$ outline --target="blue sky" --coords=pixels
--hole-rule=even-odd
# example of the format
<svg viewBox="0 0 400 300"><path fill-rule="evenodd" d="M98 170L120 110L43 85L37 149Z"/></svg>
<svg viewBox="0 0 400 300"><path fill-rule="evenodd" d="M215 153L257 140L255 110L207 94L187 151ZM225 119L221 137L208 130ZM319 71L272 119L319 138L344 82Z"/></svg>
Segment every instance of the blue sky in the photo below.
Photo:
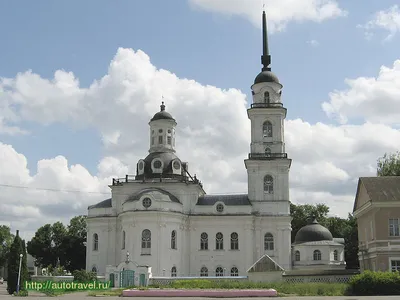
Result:
<svg viewBox="0 0 400 300"><path fill-rule="evenodd" d="M110 61L119 47L140 49L147 53L156 67L169 70L180 77L192 79L206 85L214 85L223 89L238 88L249 96L252 80L260 69L261 31L245 19L238 16L227 17L194 8L186 1L125 1L88 0L84 1L15 1L0 2L0 26L7 29L2 31L2 49L0 59L0 77L13 77L18 73L29 69L45 78L52 78L57 68L72 72L78 77L82 87L86 87L106 73ZM391 64L396 57L399 42L383 44L379 38L371 42L364 39L363 32L355 25L367 22L375 11L396 4L396 1L339 1L341 7L349 12L349 17L335 19L317 24L313 22L291 23L284 32L274 34L269 37L273 71L278 75L284 86L284 103L288 109L290 118L301 118L311 122L328 121L320 103L328 100L328 93L336 89L345 89L344 79L362 76L373 76L382 64ZM11 144L26 155L29 161L36 161L44 157L50 157L60 154L67 156L72 163L84 163L90 170L94 170L102 154L97 134L91 130L75 131L61 124L44 127L32 124L35 134L27 138L2 136L2 141ZM85 146L86 152L72 146L73 141ZM308 42L315 39L320 45L313 48Z"/></svg>
<svg viewBox="0 0 400 300"><path fill-rule="evenodd" d="M63 1L14 1L0 1L0 25L2 29L0 64L0 78L15 78L18 74L30 70L44 79L53 80L55 70L63 70L73 73L79 80L80 88L88 88L94 80L99 80L108 73L109 66L119 47L145 51L156 68L168 70L181 78L192 79L204 86L209 85L222 89L236 88L246 94L248 103L251 95L250 86L261 68L260 57L262 49L261 28L254 25L245 14L230 16L194 5L185 0L165 1L160 0L136 1L77 0ZM269 33L269 39L273 70L284 85L283 102L288 109L288 120L300 119L314 128L318 121L342 131L339 123L334 119L328 117L321 107L321 103L330 101L329 93L339 90L344 91L350 87L345 83L345 78L377 77L381 66L392 67L395 60L399 58L400 39L397 34L389 41L383 41L389 31L382 29L372 29L375 34L370 40L365 38L365 29L356 27L372 20L378 11L388 9L397 4L397 0L356 0L348 1L340 0L335 2L348 15L323 19L320 23L310 20L297 21L289 18L283 31ZM100 160L107 156L119 157L103 144L101 130L95 126L82 126L72 122L40 122L22 117L17 126L29 130L30 134L24 135L0 133L0 142L11 146L26 157L31 175L36 174L38 161L62 155L67 159L69 165L81 164L95 177ZM351 118L349 125L362 126L372 116L357 114L358 109L353 107L351 112L345 111ZM372 155L396 148L397 144L378 149ZM362 172L350 175L349 182L362 175ZM261 0L259 4L259 19L261 23ZM147 132L144 136L145 150L147 142ZM326 163L332 163L334 159L327 158ZM110 116L114 112L110 103ZM313 46L309 41L317 41ZM238 116L245 112L237 111ZM316 131L310 135L318 136Z"/></svg>

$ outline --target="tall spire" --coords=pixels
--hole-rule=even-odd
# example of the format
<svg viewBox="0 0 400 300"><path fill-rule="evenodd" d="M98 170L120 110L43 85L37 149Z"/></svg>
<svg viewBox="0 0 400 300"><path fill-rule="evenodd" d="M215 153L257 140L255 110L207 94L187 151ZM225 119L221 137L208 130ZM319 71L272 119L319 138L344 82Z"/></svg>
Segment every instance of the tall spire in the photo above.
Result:
<svg viewBox="0 0 400 300"><path fill-rule="evenodd" d="M263 54L261 57L261 61L263 65L262 71L271 71L270 65L271 63L271 56L269 55L268 42L267 25L266 14L264 9L263 12L262 16L263 34Z"/></svg>

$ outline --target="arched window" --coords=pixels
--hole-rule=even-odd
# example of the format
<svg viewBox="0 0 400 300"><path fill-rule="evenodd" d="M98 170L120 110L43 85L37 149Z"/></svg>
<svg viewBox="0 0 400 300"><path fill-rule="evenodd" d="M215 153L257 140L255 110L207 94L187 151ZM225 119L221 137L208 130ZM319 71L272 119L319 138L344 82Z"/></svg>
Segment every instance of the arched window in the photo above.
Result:
<svg viewBox="0 0 400 300"><path fill-rule="evenodd" d="M208 271L207 267L205 267L203 266L200 271L200 276L203 277L207 277L208 275Z"/></svg>
<svg viewBox="0 0 400 300"><path fill-rule="evenodd" d="M203 250L208 250L208 234L204 232L202 234L201 232L200 243L200 249Z"/></svg>
<svg viewBox="0 0 400 300"><path fill-rule="evenodd" d="M176 238L176 232L174 229L171 234L171 249L177 249Z"/></svg>
<svg viewBox="0 0 400 300"><path fill-rule="evenodd" d="M267 91L265 92L264 93L264 102L268 104L270 103L270 95L268 91Z"/></svg>
<svg viewBox="0 0 400 300"><path fill-rule="evenodd" d="M274 250L274 239L272 234L270 233L266 233L264 237L264 250L270 250L268 251Z"/></svg>
<svg viewBox="0 0 400 300"><path fill-rule="evenodd" d="M297 249L297 251L295 251L295 261L300 261L300 253Z"/></svg>
<svg viewBox="0 0 400 300"><path fill-rule="evenodd" d="M263 136L266 137L272 137L272 123L269 121L265 121L263 125Z"/></svg>
<svg viewBox="0 0 400 300"><path fill-rule="evenodd" d="M122 249L125 249L126 243L126 234L124 230L122 233Z"/></svg>
<svg viewBox="0 0 400 300"><path fill-rule="evenodd" d="M151 252L151 231L147 229L146 229L142 231L142 254L147 255L149 255Z"/></svg>
<svg viewBox="0 0 400 300"><path fill-rule="evenodd" d="M270 155L271 154L271 150L268 146L266 149L265 147L265 153L266 155Z"/></svg>
<svg viewBox="0 0 400 300"><path fill-rule="evenodd" d="M239 274L238 269L237 267L233 267L231 268L231 272L230 276L238 276L238 272Z"/></svg>
<svg viewBox="0 0 400 300"><path fill-rule="evenodd" d="M97 274L97 270L96 266L93 266L91 271Z"/></svg>
<svg viewBox="0 0 400 300"><path fill-rule="evenodd" d="M222 267L217 267L215 271L215 276L220 277L224 276L224 271Z"/></svg>
<svg viewBox="0 0 400 300"><path fill-rule="evenodd" d="M99 240L98 235L99 234L95 233L93 235L93 251L98 251L98 246Z"/></svg>
<svg viewBox="0 0 400 300"><path fill-rule="evenodd" d="M264 192L267 193L272 194L273 192L273 177L270 175L266 175L264 178Z"/></svg>
<svg viewBox="0 0 400 300"><path fill-rule="evenodd" d="M231 250L238 250L239 246L238 239L238 234L235 232L234 231L231 235Z"/></svg>
<svg viewBox="0 0 400 300"><path fill-rule="evenodd" d="M313 253L313 260L316 261L320 261L321 259L321 252L319 250L315 250Z"/></svg>
<svg viewBox="0 0 400 300"><path fill-rule="evenodd" d="M336 250L333 251L334 260L337 261L338 261L338 251Z"/></svg>
<svg viewBox="0 0 400 300"><path fill-rule="evenodd" d="M175 266L174 265L171 269L171 277L176 277L177 275L177 270Z"/></svg>
<svg viewBox="0 0 400 300"><path fill-rule="evenodd" d="M219 250L223 250L223 234L220 232L219 231L216 235L216 248L214 249Z"/></svg>

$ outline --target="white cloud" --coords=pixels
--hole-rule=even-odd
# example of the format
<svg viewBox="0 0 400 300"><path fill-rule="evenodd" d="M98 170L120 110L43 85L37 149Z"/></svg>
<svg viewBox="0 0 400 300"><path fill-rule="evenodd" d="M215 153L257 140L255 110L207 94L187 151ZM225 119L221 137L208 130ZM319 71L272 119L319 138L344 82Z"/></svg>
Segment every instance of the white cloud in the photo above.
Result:
<svg viewBox="0 0 400 300"><path fill-rule="evenodd" d="M400 10L398 5L394 5L387 9L376 12L373 18L369 21L363 25L356 26L365 30L365 35L367 39L371 39L374 35L374 34L377 29L381 29L389 32L384 41L388 41L392 39L396 34L396 33L400 31Z"/></svg>
<svg viewBox="0 0 400 300"><path fill-rule="evenodd" d="M269 0L263 1L259 0L188 0L193 7L202 9L208 11L223 14L227 16L239 16L248 20L257 27L261 27L261 13L264 1L267 15L269 30L271 33L284 30L289 22L301 22L308 21L319 22L348 15L346 11L340 8L338 2L334 0Z"/></svg>
<svg viewBox="0 0 400 300"><path fill-rule="evenodd" d="M21 120L28 120L42 124L63 122L70 126L94 127L101 134L105 156L99 163L96 174L90 174L83 165L70 165L64 156L39 160L36 174L30 174L25 156L8 145L0 144L0 185L1 195L0 220L30 235L39 225L59 220L66 221L74 215L86 213L87 206L107 197L112 177L123 177L127 174L134 174L137 160L147 155L148 145L148 121L158 109L163 94L166 108L177 120L177 154L183 160L189 162L189 171L200 179L208 193L247 192L247 175L243 161L249 152L250 126L246 111L247 105L244 93L234 89L224 90L211 86L204 86L192 80L182 79L166 70L158 70L144 52L120 48L109 66L108 73L87 88L82 88L73 74L61 70L56 72L54 79L45 79L31 72L20 73L14 78L0 79L0 87L4 92L1 96L0 103L7 103L9 114L4 117L5 126L10 121L25 129ZM375 90L380 91L380 104L385 103L390 114L387 119L395 120L397 100L393 91L399 86L395 71L385 68L379 78L364 85L354 79L351 91L334 92L334 95L348 95L332 106L346 117L357 113L366 115L370 122L360 125L344 125L336 126L319 123L311 124L298 119L285 122L287 152L293 160L290 176L291 180L291 200L296 203L325 203L331 207L331 213L345 216L352 208L358 176L375 176L376 159L385 153L400 149L400 132L390 127L390 122L379 125L363 106L371 104L370 97L377 97ZM7 187L3 185L23 186L29 189ZM380 111L376 105L375 112Z"/></svg>
<svg viewBox="0 0 400 300"><path fill-rule="evenodd" d="M392 68L382 66L379 73L376 77L359 77L355 79L346 79L346 84L350 87L346 90L342 91L335 91L330 94L330 101L322 103L322 107L328 116L335 118L342 123L346 123L349 119L356 118L365 118L365 120L372 122L388 124L400 124L400 60L396 60L393 64Z"/></svg>
<svg viewBox="0 0 400 300"><path fill-rule="evenodd" d="M310 46L315 47L319 46L319 42L318 41L313 39L314 40L307 41L307 42Z"/></svg>

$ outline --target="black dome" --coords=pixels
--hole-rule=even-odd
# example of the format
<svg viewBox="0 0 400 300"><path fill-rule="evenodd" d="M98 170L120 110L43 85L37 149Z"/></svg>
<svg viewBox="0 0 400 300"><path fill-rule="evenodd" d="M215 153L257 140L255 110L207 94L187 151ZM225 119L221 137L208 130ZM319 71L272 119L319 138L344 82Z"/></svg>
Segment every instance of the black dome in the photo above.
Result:
<svg viewBox="0 0 400 300"><path fill-rule="evenodd" d="M333 237L330 231L325 227L321 225L315 220L314 221L303 227L298 231L295 237L295 243L315 242L316 241L332 241Z"/></svg>
<svg viewBox="0 0 400 300"><path fill-rule="evenodd" d="M182 166L182 163L181 161L174 153L170 152L153 152L148 155L144 160L145 165L144 166L144 174L136 176L139 178L137 179L139 179L143 177L148 178L158 178L160 177L160 173L155 173L153 174L151 166L152 161L157 158L157 159L161 160L163 165L162 176L169 177L165 175L172 174L173 174L172 166L172 162L177 159ZM178 174L174 174L175 177Z"/></svg>
<svg viewBox="0 0 400 300"><path fill-rule="evenodd" d="M169 119L174 120L174 119L168 112L164 111L160 111L155 114L151 120L151 121L163 119Z"/></svg>
<svg viewBox="0 0 400 300"><path fill-rule="evenodd" d="M269 82L280 83L278 78L275 74L270 71L261 71L257 76L254 81L254 84L266 82Z"/></svg>

